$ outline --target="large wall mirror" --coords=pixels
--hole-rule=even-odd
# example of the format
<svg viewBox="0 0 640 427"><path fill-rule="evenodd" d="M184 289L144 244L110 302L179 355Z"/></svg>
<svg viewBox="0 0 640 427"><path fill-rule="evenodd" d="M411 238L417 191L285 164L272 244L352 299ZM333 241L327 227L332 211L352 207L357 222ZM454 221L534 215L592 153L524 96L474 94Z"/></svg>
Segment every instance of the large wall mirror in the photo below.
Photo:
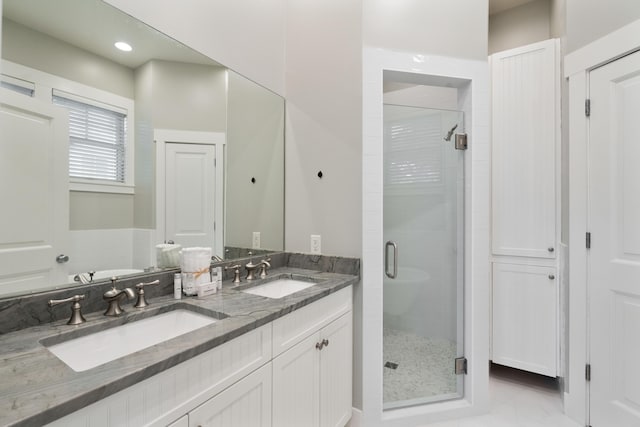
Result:
<svg viewBox="0 0 640 427"><path fill-rule="evenodd" d="M70 257L64 266L65 275L50 274L50 286L0 277L0 296L75 284L70 280L78 273L103 270L106 275L135 273L157 266L156 245L172 241L185 246L211 246L216 256L227 259L270 251L282 251L284 244L284 99L274 93L99 0L4 0L2 14L2 92L13 91L59 108L78 109L80 120L70 113L70 165L68 185L68 228L59 254ZM104 149L73 140L76 131L85 133L92 124L98 126L98 144L116 144L100 138L123 138L126 146L108 147L115 159L102 160ZM19 233L29 227L28 220L14 216L2 216L0 227ZM116 131L102 130L104 111L117 118L126 117ZM24 197L9 197L14 212L33 208L21 205ZM125 40L133 49L128 52L117 50L113 43ZM15 179L11 185L11 193L20 194L23 179ZM2 151L9 149L8 132L3 129ZM6 243L0 230L0 247Z"/></svg>

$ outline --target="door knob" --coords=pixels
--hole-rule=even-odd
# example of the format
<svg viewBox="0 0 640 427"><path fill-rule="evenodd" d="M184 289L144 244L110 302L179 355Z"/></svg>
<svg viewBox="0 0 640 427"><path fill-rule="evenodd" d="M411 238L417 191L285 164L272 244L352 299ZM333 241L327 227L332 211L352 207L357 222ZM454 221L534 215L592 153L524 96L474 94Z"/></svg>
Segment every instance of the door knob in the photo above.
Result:
<svg viewBox="0 0 640 427"><path fill-rule="evenodd" d="M69 261L69 256L62 254L61 254L56 257L56 262L61 264Z"/></svg>

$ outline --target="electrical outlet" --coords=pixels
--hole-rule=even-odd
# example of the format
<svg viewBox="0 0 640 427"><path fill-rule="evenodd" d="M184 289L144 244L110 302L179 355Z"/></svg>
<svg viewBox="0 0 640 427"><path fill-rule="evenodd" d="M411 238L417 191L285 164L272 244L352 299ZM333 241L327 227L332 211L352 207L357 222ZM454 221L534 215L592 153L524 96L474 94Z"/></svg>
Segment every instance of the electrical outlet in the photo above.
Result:
<svg viewBox="0 0 640 427"><path fill-rule="evenodd" d="M255 249L260 249L261 245L261 233L259 232L253 232L252 243L252 248Z"/></svg>
<svg viewBox="0 0 640 427"><path fill-rule="evenodd" d="M321 235L311 235L310 242L310 250L311 254L321 254Z"/></svg>

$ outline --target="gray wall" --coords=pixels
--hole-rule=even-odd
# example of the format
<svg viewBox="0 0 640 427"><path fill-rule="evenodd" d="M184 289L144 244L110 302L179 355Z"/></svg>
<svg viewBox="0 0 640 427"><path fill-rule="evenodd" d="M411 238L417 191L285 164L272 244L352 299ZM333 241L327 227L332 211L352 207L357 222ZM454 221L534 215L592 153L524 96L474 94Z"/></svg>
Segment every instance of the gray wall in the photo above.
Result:
<svg viewBox="0 0 640 427"><path fill-rule="evenodd" d="M101 57L25 27L7 19L3 19L2 32L2 58L20 64L113 93L129 98L134 97L133 71L129 68L120 65Z"/></svg>
<svg viewBox="0 0 640 427"><path fill-rule="evenodd" d="M537 0L518 7L494 14L489 17L489 34L488 38L489 54L506 50L540 41L546 40L550 38L550 16L551 11L550 4L551 0Z"/></svg>
<svg viewBox="0 0 640 427"><path fill-rule="evenodd" d="M261 248L277 250L284 250L284 99L234 72L228 71L228 109L226 158L225 227L225 246L252 248L252 232L256 231L261 233ZM256 183L251 182L252 177L256 177Z"/></svg>
<svg viewBox="0 0 640 427"><path fill-rule="evenodd" d="M567 26L567 53L574 51L619 28L636 20L640 19L640 0L566 0Z"/></svg>

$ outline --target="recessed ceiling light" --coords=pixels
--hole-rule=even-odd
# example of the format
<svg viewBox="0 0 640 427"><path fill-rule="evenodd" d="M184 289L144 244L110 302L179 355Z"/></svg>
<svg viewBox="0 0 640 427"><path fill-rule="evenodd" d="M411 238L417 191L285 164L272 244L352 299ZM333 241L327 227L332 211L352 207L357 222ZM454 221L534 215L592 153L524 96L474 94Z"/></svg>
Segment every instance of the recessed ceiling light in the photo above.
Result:
<svg viewBox="0 0 640 427"><path fill-rule="evenodd" d="M132 47L128 43L120 41L114 44L117 49L127 52L132 51Z"/></svg>

